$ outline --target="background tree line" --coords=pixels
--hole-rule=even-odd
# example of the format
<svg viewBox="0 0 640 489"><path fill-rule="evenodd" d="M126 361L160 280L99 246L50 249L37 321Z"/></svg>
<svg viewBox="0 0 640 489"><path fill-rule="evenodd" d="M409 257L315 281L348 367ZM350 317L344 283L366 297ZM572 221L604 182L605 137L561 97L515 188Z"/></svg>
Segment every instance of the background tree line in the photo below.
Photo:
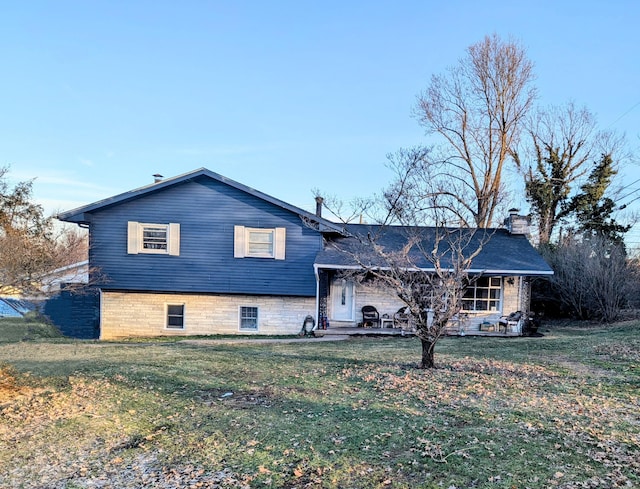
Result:
<svg viewBox="0 0 640 489"><path fill-rule="evenodd" d="M53 217L45 215L43 207L35 202L32 194L33 180L21 181L12 186L8 177L8 167L0 167L0 295L41 295L51 272L56 269L87 259L88 251L86 234L74 229L57 225Z"/></svg>
<svg viewBox="0 0 640 489"><path fill-rule="evenodd" d="M415 216L422 210L428 210L432 226L444 222L480 228L496 227L512 201L515 188L522 187L529 207L534 242L556 273L552 278L534 287L535 305L540 311L608 322L618 319L626 306L631 305L638 291L637 262L629 258L624 239L633 222L629 216L626 222L618 220L624 206L616 203L620 187L616 182L619 166L632 160L624 137L613 132L599 129L596 118L588 109L569 102L562 106L535 106L538 94L534 84L533 66L520 43L493 35L468 48L466 56L444 74L433 76L429 85L418 97L414 114L434 143L423 154L419 172L425 185L411 187L412 198L403 197L403 212ZM391 157L392 167L417 165L405 151ZM515 169L522 180L509 182L503 177L509 169ZM390 193L402 187L397 182Z"/></svg>

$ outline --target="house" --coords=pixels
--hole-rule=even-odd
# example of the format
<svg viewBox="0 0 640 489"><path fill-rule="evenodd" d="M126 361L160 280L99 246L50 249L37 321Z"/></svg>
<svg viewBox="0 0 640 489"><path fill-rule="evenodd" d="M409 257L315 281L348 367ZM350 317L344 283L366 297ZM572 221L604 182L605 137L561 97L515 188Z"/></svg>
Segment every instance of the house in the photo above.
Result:
<svg viewBox="0 0 640 489"><path fill-rule="evenodd" d="M469 253L481 248L481 252L473 260L467 272L473 278L468 285L462 300L462 311L448 329L449 334L479 334L484 330L495 333L499 330L501 317L517 311L529 311L531 282L533 278L551 275L553 271L540 255L531 245L526 235L528 231L528 219L512 211L505 223L505 228L481 230L468 230L468 240L463 240ZM344 228L345 235L333 237L318 255L314 264L321 284L327 284L328 293L319 297L321 306L325 302L333 326L351 326L358 318L358 313L364 305L373 304L381 315L391 318L406 305L387 290L361 283L357 284L344 278L344 271L362 267L384 269L385 264L379 255L366 251L368 237L375 237L375 244L387 250L400 250L405 246L409 237L420 240L420 246L414 246L408 255L412 266L428 272L434 270L434 265L419 248L430 251L445 232L441 228L364 225L346 224ZM440 241L437 247L441 267L452 268L446 261L451 247L456 247L455 238ZM522 324L515 322L510 329L503 328L503 333L522 334ZM447 236L461 233L461 229L446 229Z"/></svg>
<svg viewBox="0 0 640 489"><path fill-rule="evenodd" d="M321 217L319 201L316 214L311 213L203 168L59 214L58 219L88 227L90 239L89 261L90 281L100 292L100 339L138 336L230 334L297 334L307 316L328 318L331 327L352 327L362 321L359 312L364 304L374 304L382 314L395 312L402 304L388 293L356 285L341 275L340 271L351 266L328 244L351 239L356 228L334 223ZM482 259L483 271L489 271L486 278L476 282L471 304L477 317L498 315L528 306L527 277L553 273L523 236L499 229L499 242Z"/></svg>
<svg viewBox="0 0 640 489"><path fill-rule="evenodd" d="M89 269L88 260L84 260L55 269L43 276L41 280L43 292L49 294L57 292L66 287L73 285L82 286L88 283L89 277Z"/></svg>

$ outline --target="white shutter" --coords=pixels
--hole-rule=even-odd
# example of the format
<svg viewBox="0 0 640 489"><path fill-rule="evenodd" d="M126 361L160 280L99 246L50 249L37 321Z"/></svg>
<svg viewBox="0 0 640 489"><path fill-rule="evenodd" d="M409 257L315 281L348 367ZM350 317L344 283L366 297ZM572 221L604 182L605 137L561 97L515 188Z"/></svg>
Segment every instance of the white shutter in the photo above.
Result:
<svg viewBox="0 0 640 489"><path fill-rule="evenodd" d="M169 223L169 237L168 250L169 254L175 256L179 256L180 252L180 224L176 223Z"/></svg>
<svg viewBox="0 0 640 489"><path fill-rule="evenodd" d="M234 226L234 258L244 258L246 254L245 233L245 226Z"/></svg>
<svg viewBox="0 0 640 489"><path fill-rule="evenodd" d="M280 260L284 260L285 258L286 229L287 228L275 228L275 259Z"/></svg>
<svg viewBox="0 0 640 489"><path fill-rule="evenodd" d="M127 252L129 254L138 254L139 250L139 242L140 238L139 233L139 222L129 221L128 224Z"/></svg>

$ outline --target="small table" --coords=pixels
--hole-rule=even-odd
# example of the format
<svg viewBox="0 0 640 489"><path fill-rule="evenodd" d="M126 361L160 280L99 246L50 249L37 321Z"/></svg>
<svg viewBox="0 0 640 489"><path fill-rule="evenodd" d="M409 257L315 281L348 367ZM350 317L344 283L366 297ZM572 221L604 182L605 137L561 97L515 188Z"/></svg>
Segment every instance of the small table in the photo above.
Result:
<svg viewBox="0 0 640 489"><path fill-rule="evenodd" d="M381 328L393 328L394 326L394 320L391 318L381 318Z"/></svg>

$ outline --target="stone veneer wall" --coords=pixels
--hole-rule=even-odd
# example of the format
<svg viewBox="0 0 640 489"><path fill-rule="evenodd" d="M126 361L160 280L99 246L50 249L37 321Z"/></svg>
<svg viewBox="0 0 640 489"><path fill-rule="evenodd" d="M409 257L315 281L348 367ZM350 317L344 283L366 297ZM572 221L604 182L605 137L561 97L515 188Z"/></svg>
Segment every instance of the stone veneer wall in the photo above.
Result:
<svg viewBox="0 0 640 489"><path fill-rule="evenodd" d="M510 313L523 310L523 305L519 303L521 298L519 293L523 277L511 277L513 284L508 283L510 278L505 277L503 281L503 296L502 311L503 315L509 315Z"/></svg>
<svg viewBox="0 0 640 489"><path fill-rule="evenodd" d="M204 295L120 292L103 292L101 300L101 340L141 336L169 336L228 334L296 334L300 332L304 319L308 315L315 316L315 297L281 297L238 295ZM166 329L166 308L166 304L185 304L185 329ZM239 306L258 307L258 330L239 330Z"/></svg>
<svg viewBox="0 0 640 489"><path fill-rule="evenodd" d="M371 286L362 285L357 287L355 299L356 303L356 323L362 322L362 314L361 310L363 306L370 305L375 306L381 317L386 313L391 319L399 309L406 306L394 293L387 290Z"/></svg>
<svg viewBox="0 0 640 489"><path fill-rule="evenodd" d="M382 314L388 314L390 318L405 304L392 293L387 290L371 286L360 285L356 288L355 299L355 324L343 322L334 324L337 326L354 326L362 321L361 308L366 305L374 305L382 318ZM479 330L480 323L487 321L493 323L497 322L500 317L516 311L522 310L523 306L520 302L520 295L519 290L521 286L522 277L513 277L513 284L509 283L508 277L503 277L502 302L502 310L493 312L488 311L470 314L464 325L464 329L469 331L474 330Z"/></svg>

